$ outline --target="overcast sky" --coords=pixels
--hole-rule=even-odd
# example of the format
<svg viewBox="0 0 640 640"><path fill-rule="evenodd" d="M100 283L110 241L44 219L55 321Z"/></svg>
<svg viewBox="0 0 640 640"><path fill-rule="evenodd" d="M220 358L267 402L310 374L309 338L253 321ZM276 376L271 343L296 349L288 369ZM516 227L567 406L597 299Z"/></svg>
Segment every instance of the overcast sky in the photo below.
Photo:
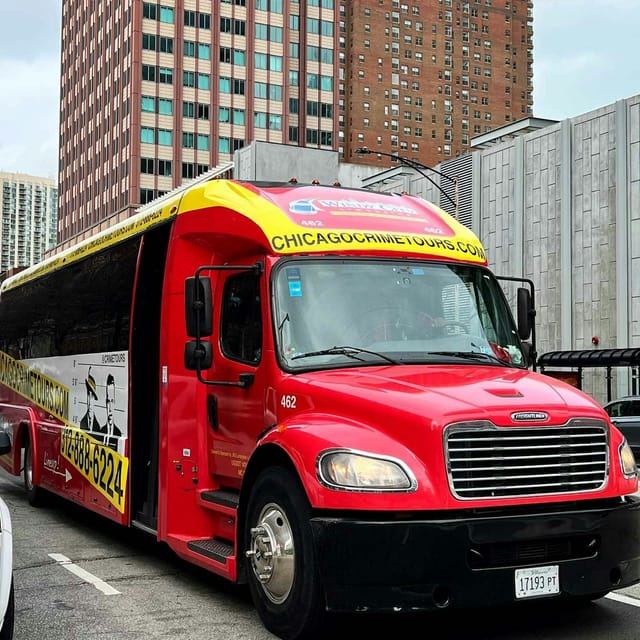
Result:
<svg viewBox="0 0 640 640"><path fill-rule="evenodd" d="M640 0L534 0L534 116L560 120L578 115L640 93L640 75L636 67L640 54ZM61 0L3 0L0 27L0 170L57 178L59 79L59 56Z"/></svg>

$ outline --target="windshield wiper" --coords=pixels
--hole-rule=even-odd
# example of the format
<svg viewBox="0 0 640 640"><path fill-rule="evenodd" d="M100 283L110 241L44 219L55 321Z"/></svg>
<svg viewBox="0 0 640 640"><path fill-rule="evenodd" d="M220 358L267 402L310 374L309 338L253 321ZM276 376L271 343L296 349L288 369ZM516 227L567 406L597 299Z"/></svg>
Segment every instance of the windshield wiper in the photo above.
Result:
<svg viewBox="0 0 640 640"><path fill-rule="evenodd" d="M381 353L351 346L335 346L330 348L314 351L298 354L290 358L293 360L310 357L326 355L343 355L360 361L365 363L365 359L359 357L359 354L367 354L375 356L392 364L401 364L401 363Z"/></svg>
<svg viewBox="0 0 640 640"><path fill-rule="evenodd" d="M449 356L456 358L476 360L482 360L501 365L502 366L511 366L511 363L504 361L492 354L482 352L470 351L428 351L427 355Z"/></svg>

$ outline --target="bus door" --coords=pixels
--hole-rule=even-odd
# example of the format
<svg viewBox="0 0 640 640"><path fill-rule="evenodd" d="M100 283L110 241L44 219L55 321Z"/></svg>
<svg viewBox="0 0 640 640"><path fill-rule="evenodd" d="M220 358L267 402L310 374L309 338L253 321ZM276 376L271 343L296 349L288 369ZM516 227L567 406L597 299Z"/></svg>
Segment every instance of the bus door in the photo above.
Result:
<svg viewBox="0 0 640 640"><path fill-rule="evenodd" d="M130 517L133 525L152 532L157 532L159 415L159 391L160 379L159 366L161 300L167 249L171 225L164 225L145 234L141 247L135 293L131 334L130 410L131 438L131 498Z"/></svg>
<svg viewBox="0 0 640 640"><path fill-rule="evenodd" d="M219 351L214 358L213 366L207 373L210 380L224 383L208 387L208 432L207 437L210 471L217 479L221 486L238 487L245 468L259 435L265 428L265 417L266 360L264 353L267 303L268 299L265 275L250 271L224 272L217 290L215 307L219 332ZM258 260L244 260L242 264L250 264Z"/></svg>

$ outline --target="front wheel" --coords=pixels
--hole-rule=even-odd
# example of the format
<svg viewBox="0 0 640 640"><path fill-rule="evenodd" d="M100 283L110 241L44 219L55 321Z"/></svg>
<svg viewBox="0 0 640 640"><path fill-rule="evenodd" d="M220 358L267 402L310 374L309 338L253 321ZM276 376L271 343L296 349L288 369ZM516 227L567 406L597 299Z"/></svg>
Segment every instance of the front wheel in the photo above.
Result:
<svg viewBox="0 0 640 640"><path fill-rule="evenodd" d="M326 617L324 602L310 524L311 509L305 493L296 476L284 468L276 468L265 471L258 477L249 499L243 546L247 560L247 575L252 598L264 625L273 633L286 640L301 640L321 637Z"/></svg>
<svg viewBox="0 0 640 640"><path fill-rule="evenodd" d="M32 449L30 441L27 439L25 443L24 452L24 483L27 494L28 502L33 506L41 506L44 501L44 490L40 488L33 483L33 460Z"/></svg>

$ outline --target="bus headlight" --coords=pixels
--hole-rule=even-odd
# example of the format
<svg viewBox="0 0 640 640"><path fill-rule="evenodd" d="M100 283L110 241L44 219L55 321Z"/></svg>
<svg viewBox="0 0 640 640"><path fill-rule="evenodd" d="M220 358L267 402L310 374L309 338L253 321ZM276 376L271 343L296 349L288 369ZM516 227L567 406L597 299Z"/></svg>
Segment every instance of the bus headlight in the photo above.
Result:
<svg viewBox="0 0 640 640"><path fill-rule="evenodd" d="M620 461L623 475L628 478L635 477L637 474L637 467L634 455L626 439L625 439L620 446L619 451Z"/></svg>
<svg viewBox="0 0 640 640"><path fill-rule="evenodd" d="M410 491L416 488L417 482L405 464L398 460L358 451L340 449L323 452L318 458L317 471L320 482L331 488L352 491Z"/></svg>

